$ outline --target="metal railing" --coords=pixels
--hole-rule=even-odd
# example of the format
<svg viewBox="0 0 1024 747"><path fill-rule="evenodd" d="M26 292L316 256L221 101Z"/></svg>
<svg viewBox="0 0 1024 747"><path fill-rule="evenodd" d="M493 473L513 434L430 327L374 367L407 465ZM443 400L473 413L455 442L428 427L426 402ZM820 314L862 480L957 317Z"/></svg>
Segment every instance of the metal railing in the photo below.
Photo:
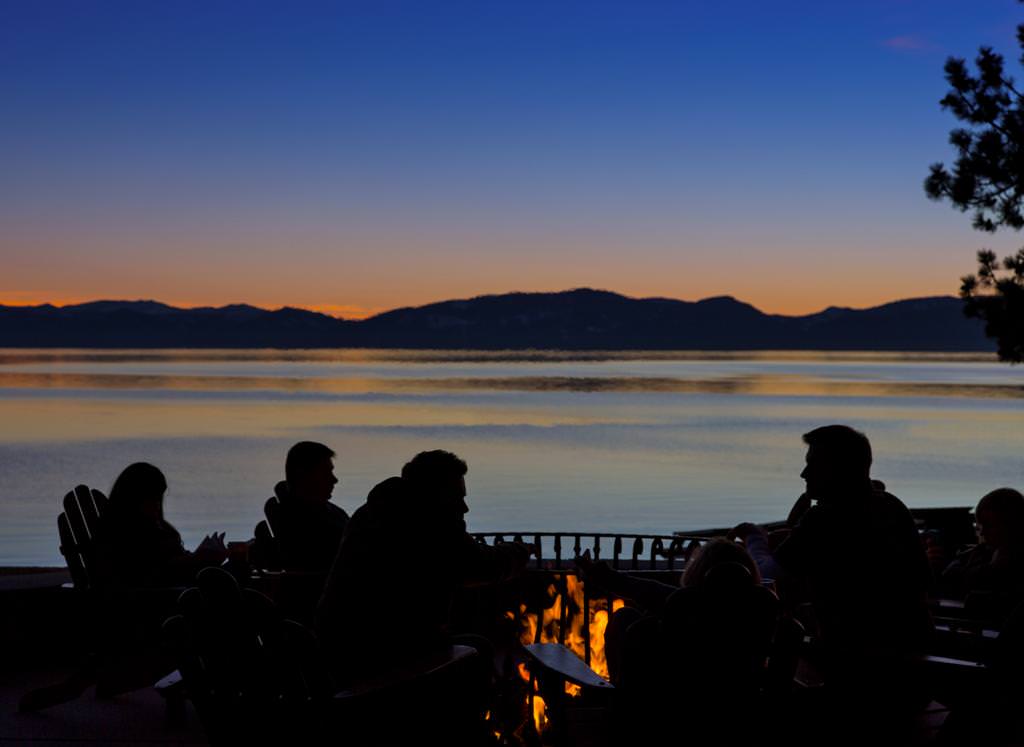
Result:
<svg viewBox="0 0 1024 747"><path fill-rule="evenodd" d="M554 587L556 594L548 598L549 606L522 607L511 611L520 625L525 628L529 615L533 616L532 643L542 642L544 613L553 605L556 598L561 595L556 641L567 646L567 635L572 628L570 619L577 615L583 615L579 631L583 638L583 657L587 665L591 663L592 649L591 632L592 614L603 609L610 615L615 597L598 589L596 594L581 579L582 599L577 609L570 591L569 578L577 574L572 560L589 549L592 560L606 560L612 568L620 571L641 573L651 577L663 576L666 583L677 583L677 576L695 550L711 538L694 535L660 535L632 533L574 532L472 532L472 536L480 543L493 545L511 541L533 544L536 550L527 571L527 583L543 584L543 589ZM539 594L528 594L531 599L544 598ZM603 599L604 605L591 604Z"/></svg>
<svg viewBox="0 0 1024 747"><path fill-rule="evenodd" d="M636 533L571 532L471 532L472 536L480 543L493 545L508 541L523 542L534 545L537 551L531 562L534 568L552 571L571 570L573 559L589 549L592 560L607 560L615 570L635 571L680 570L696 548L708 541L711 537L696 535L660 535ZM602 554L606 546L610 549L610 557Z"/></svg>

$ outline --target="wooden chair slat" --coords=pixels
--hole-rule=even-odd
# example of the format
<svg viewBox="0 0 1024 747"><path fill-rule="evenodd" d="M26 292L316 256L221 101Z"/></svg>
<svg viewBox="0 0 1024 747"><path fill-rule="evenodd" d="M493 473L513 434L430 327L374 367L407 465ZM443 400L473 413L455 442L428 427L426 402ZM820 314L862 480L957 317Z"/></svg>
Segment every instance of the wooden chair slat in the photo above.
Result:
<svg viewBox="0 0 1024 747"><path fill-rule="evenodd" d="M89 567L93 540L97 534L108 502L106 496L98 490L92 490L84 485L78 485L63 497L64 512L58 517L58 531L60 539L60 549L66 560L75 588L83 590L90 587L94 570Z"/></svg>
<svg viewBox="0 0 1024 747"><path fill-rule="evenodd" d="M88 575L79 549L66 514L62 512L58 518L58 529L60 541L60 550L66 561L75 589L84 589L88 587Z"/></svg>
<svg viewBox="0 0 1024 747"><path fill-rule="evenodd" d="M91 490L84 485L80 485L75 488L76 497L90 541L97 534L99 527L99 514L95 505L93 494L99 491Z"/></svg>
<svg viewBox="0 0 1024 747"><path fill-rule="evenodd" d="M277 496L272 496L265 501L264 510L264 514L272 536L277 537L279 533L279 521L281 504Z"/></svg>
<svg viewBox="0 0 1024 747"><path fill-rule="evenodd" d="M97 512L100 517L104 516L108 503L108 498L100 491L95 489L91 491L94 504Z"/></svg>
<svg viewBox="0 0 1024 747"><path fill-rule="evenodd" d="M78 501L79 488L84 486L79 486L66 495L63 502L64 510L70 525L76 544L80 546L87 544L90 538L83 514Z"/></svg>

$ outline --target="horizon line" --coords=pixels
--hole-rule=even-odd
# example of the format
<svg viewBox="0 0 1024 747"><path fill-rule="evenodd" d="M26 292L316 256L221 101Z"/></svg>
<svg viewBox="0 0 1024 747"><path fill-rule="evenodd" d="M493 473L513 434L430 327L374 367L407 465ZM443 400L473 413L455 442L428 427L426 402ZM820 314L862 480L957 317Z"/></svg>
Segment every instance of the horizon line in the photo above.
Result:
<svg viewBox="0 0 1024 747"><path fill-rule="evenodd" d="M582 291L611 294L632 300L643 301L659 300L686 303L701 303L718 299L729 299L748 306L765 315L788 317L812 316L833 309L864 311L900 302L938 298L958 298L954 295L933 295L905 297L861 307L829 305L817 311L797 314L767 311L730 294L719 294L691 300L660 295L650 296L633 296L609 289L582 286L556 291L526 291L520 290L497 293L482 293L468 297L447 298L415 305L401 305L389 308L366 308L350 305L335 304L305 305L285 304L275 307L267 307L245 302L232 302L215 305L207 303L171 302L160 301L153 298L97 298L89 300L70 300L62 302L46 301L0 300L0 308L37 308L49 306L59 309L101 303L153 303L175 309L187 311L202 309L221 309L233 306L244 306L269 312L293 309L321 314L342 321L362 321L382 314L404 309L416 309L441 303L470 301L486 298L516 295L558 295ZM347 317L330 311L340 310L348 312Z"/></svg>

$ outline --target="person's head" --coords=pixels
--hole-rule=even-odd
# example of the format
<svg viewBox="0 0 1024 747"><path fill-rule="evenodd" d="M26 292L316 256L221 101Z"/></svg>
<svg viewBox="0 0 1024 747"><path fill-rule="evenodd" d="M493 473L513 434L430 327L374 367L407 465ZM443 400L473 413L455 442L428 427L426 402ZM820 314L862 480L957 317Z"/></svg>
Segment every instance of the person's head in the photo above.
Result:
<svg viewBox="0 0 1024 747"><path fill-rule="evenodd" d="M403 467L401 475L423 504L425 511L446 518L456 519L461 522L463 517L469 510L465 500L467 494L465 480L468 470L467 463L451 452L440 450L420 452Z"/></svg>
<svg viewBox="0 0 1024 747"><path fill-rule="evenodd" d="M685 587L702 586L710 571L727 563L736 563L747 569L750 573L752 581L760 584L761 578L757 565L747 550L741 545L729 539L718 537L695 549L685 565L680 584Z"/></svg>
<svg viewBox="0 0 1024 747"><path fill-rule="evenodd" d="M116 516L142 518L157 520L163 520L163 500L167 487L167 482L162 472L156 466L143 462L130 464L116 479L109 493L109 511Z"/></svg>
<svg viewBox="0 0 1024 747"><path fill-rule="evenodd" d="M333 460L335 452L320 442L302 441L291 447L286 457L285 474L290 494L297 499L314 503L326 503L331 497L334 486L338 481L334 473Z"/></svg>
<svg viewBox="0 0 1024 747"><path fill-rule="evenodd" d="M991 491L980 500L975 510L975 518L980 542L995 548L1007 547L1024 543L1024 495L1012 488L1005 487Z"/></svg>
<svg viewBox="0 0 1024 747"><path fill-rule="evenodd" d="M870 443L864 434L844 425L830 425L815 429L803 435L803 439L807 446L806 465L801 474L807 485L807 492L815 499L826 498L830 495L857 492L871 487L870 474L872 455Z"/></svg>

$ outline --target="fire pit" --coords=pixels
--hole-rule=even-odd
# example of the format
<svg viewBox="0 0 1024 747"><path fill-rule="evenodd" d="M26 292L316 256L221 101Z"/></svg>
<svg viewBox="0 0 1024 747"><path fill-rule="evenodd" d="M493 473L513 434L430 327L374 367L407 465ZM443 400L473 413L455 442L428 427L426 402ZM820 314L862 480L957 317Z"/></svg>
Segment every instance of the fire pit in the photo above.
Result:
<svg viewBox="0 0 1024 747"><path fill-rule="evenodd" d="M626 602L609 594L603 589L586 584L576 575L573 559L588 549L593 559L606 559L613 568L675 585L688 557L708 538L698 536L585 533L536 533L474 533L480 543L494 544L509 540L533 543L539 550L523 577L515 582L513 593L497 600L504 618L516 632L519 645L558 644L563 646L604 680L609 679L604 637L610 616ZM557 744L566 742L566 702L584 704L584 688L578 683L559 681L555 692L550 678L542 677L525 657L517 662L516 671L525 689L525 723L500 723L500 718L492 718L496 734L506 744Z"/></svg>

